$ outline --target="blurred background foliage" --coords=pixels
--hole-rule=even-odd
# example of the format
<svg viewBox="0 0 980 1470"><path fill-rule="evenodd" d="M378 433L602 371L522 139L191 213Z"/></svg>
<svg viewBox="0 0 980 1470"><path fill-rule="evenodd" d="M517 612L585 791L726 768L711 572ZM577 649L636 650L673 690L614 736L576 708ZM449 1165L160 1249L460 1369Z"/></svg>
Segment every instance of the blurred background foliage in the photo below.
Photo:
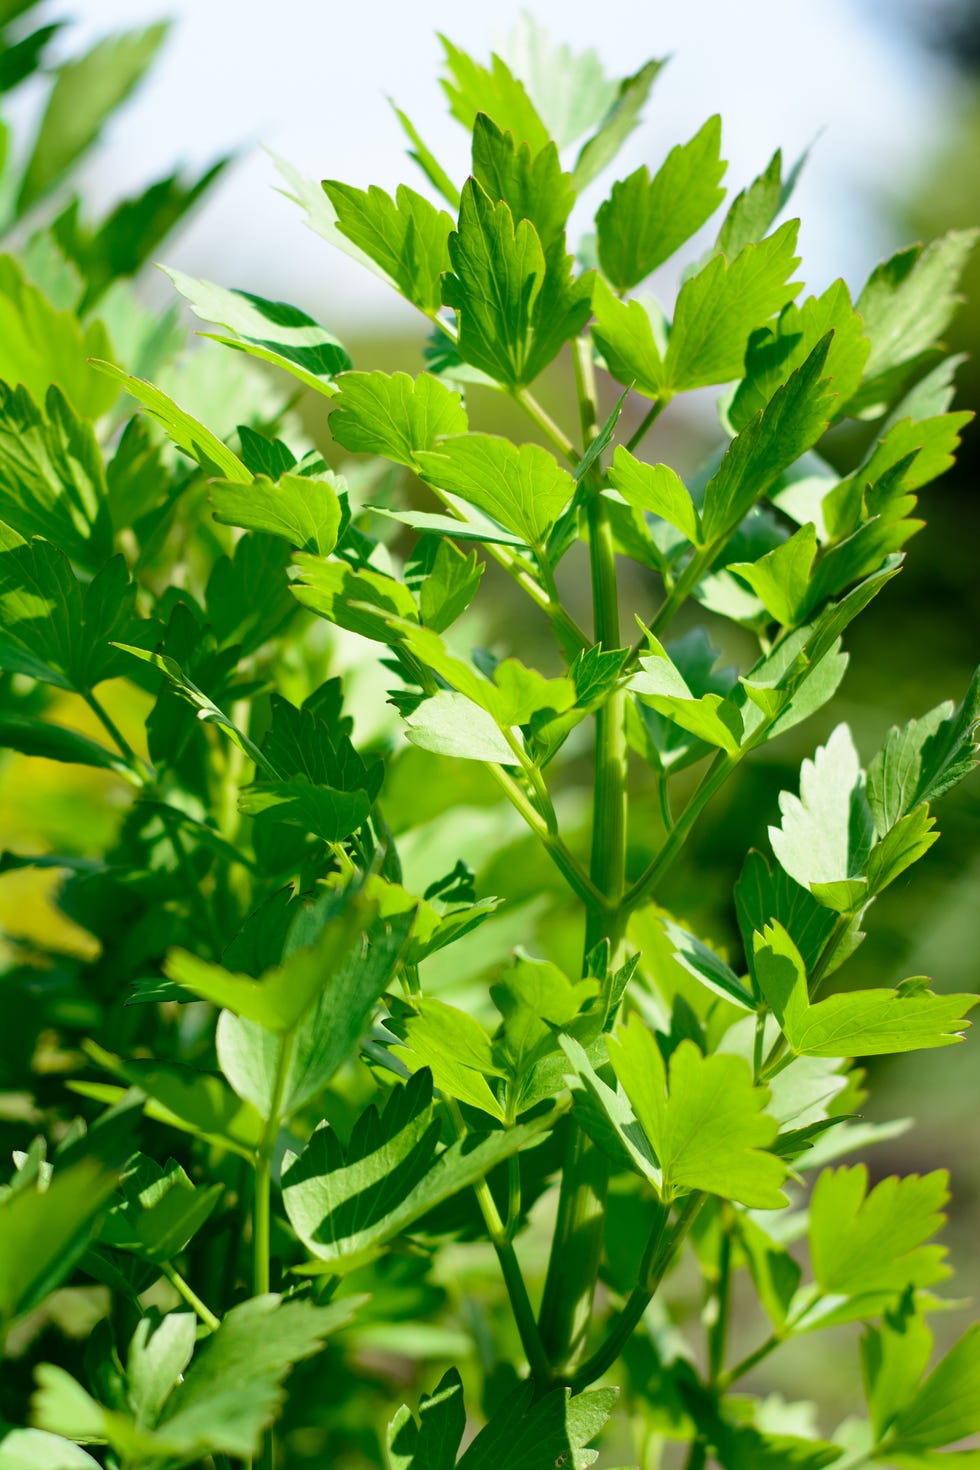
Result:
<svg viewBox="0 0 980 1470"><path fill-rule="evenodd" d="M980 434L968 430L958 466L927 494L920 507L928 525L909 547L905 569L856 624L849 639L851 664L838 700L744 769L712 825L697 832L665 899L679 920L720 947L738 946L729 896L748 841L762 845L781 788L794 786L800 762L841 718L850 721L859 751L870 755L891 723L900 723L965 690L980 644L980 503L977 492ZM81 285L83 310L100 309L119 361L139 372L156 339L181 332L176 311L151 314L129 282L225 167L223 158L193 178L168 177L152 184L160 208L138 238L128 231L125 204L94 224L74 192L73 170L99 144L99 118L80 116L69 67L44 78L45 57L58 28L26 25L23 0L0 0L0 23L9 27L0 65L0 89L13 93L24 83L47 89L36 132L9 154L0 193L0 240L23 259L28 276L66 304ZM467 953L473 975L517 943L534 942L573 968L580 941L556 900L558 884L477 770L461 769L456 787L437 800L427 793L424 753L410 748L395 761L386 789L386 812L396 833L453 804L457 815L440 826L438 843L422 825L405 848L418 884L447 871L462 851L477 870L477 891L508 898L506 917L452 953L452 985L465 992ZM909 974L929 974L941 991L977 989L980 946L980 857L976 851L980 793L976 781L959 788L942 804L942 841L877 903L869 937L847 971L854 984L891 986ZM870 1156L872 1176L949 1166L955 1210L947 1238L960 1271L960 1295L980 1291L974 1230L980 1198L975 1045L875 1063L870 1113L879 1120L914 1113L916 1126ZM881 25L908 27L916 43L949 66L951 100L945 138L921 176L893 180L879 202L894 238L923 239L980 221L980 2L882 7ZM79 865L105 851L126 817L127 791L112 774L7 753L0 760L0 852L63 852ZM63 1049L61 1026L99 1025L100 1012L68 986L61 990L57 969L38 973L33 1022L37 1099L23 1086L25 1033L18 1024L0 1027L0 1146L5 1157L23 1144L51 1083L78 1067L78 1055ZM34 963L34 947L94 960L98 947L88 930L57 903L66 881L63 869L19 868L0 858L0 961L15 969ZM206 344L175 358L186 405L221 432L223 397L246 399L257 422L278 404L260 372L223 354L221 392L194 357L221 351ZM668 415L656 426L656 457L690 472L720 439L711 408ZM518 645L527 662L548 659L545 631L514 601L509 580L498 577L494 621L482 631L486 647ZM958 408L980 403L980 259L975 255L968 277L969 303L950 332L950 348L968 356L960 369ZM383 734L383 686L342 646L331 655L346 672L347 700L362 739ZM424 342L399 330L347 342L358 368L420 371ZM435 1280L413 1276L411 1263L387 1264L387 1293L423 1313L458 1286L450 1250ZM34 1330L83 1342L103 1307L97 1291L57 1293L53 1310ZM402 1361L389 1327L373 1337L368 1325L359 1344L364 1380L376 1377L379 1420ZM136 86L163 35L157 27L142 34L101 99L106 114ZM470 404L475 426L528 439L527 422L501 397L475 389ZM103 686L103 701L126 734L138 742L149 699L121 681ZM792 1399L806 1390L800 1375L813 1372L811 1339L784 1354L764 1381ZM326 431L322 399L291 404L292 422L336 464L337 450ZM75 695L63 695L48 713L66 726L95 735L95 718ZM565 363L539 385L544 407L561 414L570 400L571 372ZM625 581L626 615L648 611L655 591L635 565ZM371 1428L351 1421L345 1467L370 1463ZM854 1385L834 1378L851 1359L828 1352L820 1371L846 1411ZM559 581L573 609L587 582L570 556ZM661 831L653 792L640 792L635 810L648 813L652 847ZM576 767L565 777L564 814L575 816ZM326 1394L321 1412L335 1426L347 1411ZM47 252L41 226L52 226L61 254ZM424 1328L412 1327L412 1354L426 1351ZM289 295L288 240L282 260L282 295ZM330 1381L319 1364L296 1371L317 1374L318 1392ZM453 1352L442 1329L431 1355ZM330 322L329 301L309 305ZM457 1304L462 1318L473 1308L467 1297Z"/></svg>

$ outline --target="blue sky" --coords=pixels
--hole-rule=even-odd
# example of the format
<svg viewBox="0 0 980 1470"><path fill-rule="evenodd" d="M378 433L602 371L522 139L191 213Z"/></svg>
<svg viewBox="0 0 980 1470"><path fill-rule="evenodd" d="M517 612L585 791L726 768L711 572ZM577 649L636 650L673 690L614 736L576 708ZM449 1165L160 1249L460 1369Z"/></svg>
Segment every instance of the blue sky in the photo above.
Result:
<svg viewBox="0 0 980 1470"><path fill-rule="evenodd" d="M446 114L437 80L440 30L483 59L519 17L522 5L468 6L438 0L392 1L282 0L78 0L70 43L171 14L175 26L151 79L113 128L87 176L87 194L99 206L167 169L175 159L198 164L231 147L242 151L232 173L167 253L167 262L188 272L301 303L338 329L380 329L386 322L410 320L386 288L304 229L299 210L275 193L276 174L263 143L310 174L393 188L400 180L425 188L412 163L401 157L401 133L385 97L395 98L453 172L466 172L465 136ZM792 208L804 218L801 241L807 283L818 288L839 274L858 284L879 256L898 241L881 207L925 164L950 105L949 76L911 45L889 8L854 0L685 0L684 4L629 0L537 0L532 12L557 38L580 48L595 46L610 73L625 75L653 55L673 58L658 79L645 121L621 155L618 177L645 161L655 167L674 143L685 140L715 111L722 113L729 185L735 191L763 167L776 145L792 160L820 134ZM600 183L585 202L581 227L603 195Z"/></svg>

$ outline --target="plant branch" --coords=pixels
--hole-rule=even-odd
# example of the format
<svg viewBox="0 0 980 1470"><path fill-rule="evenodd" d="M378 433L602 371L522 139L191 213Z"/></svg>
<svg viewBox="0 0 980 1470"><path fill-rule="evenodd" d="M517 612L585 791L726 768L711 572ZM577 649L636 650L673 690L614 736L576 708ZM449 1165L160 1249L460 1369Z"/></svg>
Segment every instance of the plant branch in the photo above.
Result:
<svg viewBox="0 0 980 1470"><path fill-rule="evenodd" d="M154 778L154 773L147 763L138 757L130 744L108 712L93 691L89 690L82 696L113 741L123 759L135 777L143 784Z"/></svg>
<svg viewBox="0 0 980 1470"><path fill-rule="evenodd" d="M556 423L526 388L519 388L512 390L512 397L524 410L559 453L574 466L578 465L580 458L573 442Z"/></svg>
<svg viewBox="0 0 980 1470"><path fill-rule="evenodd" d="M644 871L623 896L623 906L626 911L632 910L642 901L669 869L683 847L690 832L706 806L724 783L735 768L743 752L734 756L720 750L682 812L668 832L663 845Z"/></svg>
<svg viewBox="0 0 980 1470"><path fill-rule="evenodd" d="M627 442L626 447L629 452L633 452L643 440L651 427L670 401L670 395L665 395L655 400L637 428Z"/></svg>
<svg viewBox="0 0 980 1470"><path fill-rule="evenodd" d="M558 833L550 829L547 821L533 805L528 797L518 784L502 766L488 763L486 768L503 790L508 799L543 845L549 856L573 891L590 911L601 911L607 906L603 895L596 887Z"/></svg>
<svg viewBox="0 0 980 1470"><path fill-rule="evenodd" d="M187 1281L170 1262L164 1262L160 1268L163 1276L183 1299L194 1311L204 1325L211 1331L216 1331L221 1325L220 1319L214 1314L194 1291Z"/></svg>
<svg viewBox="0 0 980 1470"><path fill-rule="evenodd" d="M605 1341L569 1380L573 1393L579 1393L611 1368L623 1350L646 1311L667 1272L676 1253L705 1202L706 1196L699 1191L688 1195L672 1229L666 1230L666 1210L656 1223L647 1244L639 1280Z"/></svg>

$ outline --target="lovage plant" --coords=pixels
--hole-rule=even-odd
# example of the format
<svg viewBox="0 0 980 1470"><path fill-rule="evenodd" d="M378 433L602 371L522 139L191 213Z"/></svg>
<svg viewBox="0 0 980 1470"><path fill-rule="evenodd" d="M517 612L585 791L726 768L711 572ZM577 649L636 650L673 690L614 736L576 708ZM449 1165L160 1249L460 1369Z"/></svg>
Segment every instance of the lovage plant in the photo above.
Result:
<svg viewBox="0 0 980 1470"><path fill-rule="evenodd" d="M23 1400L0 1447L3 1466L388 1465L391 1470L532 1470L606 1463L754 1468L976 1465L975 1450L939 1454L980 1430L980 1337L971 1329L934 1361L930 1314L942 1308L944 1173L871 1181L855 1154L892 1131L863 1121L863 1059L958 1042L975 997L934 992L924 976L885 989L845 987L871 906L936 840L932 805L973 768L980 684L860 752L840 723L772 808L764 851L752 815L730 904L712 921L667 907L676 865L755 755L831 702L845 673L847 628L899 572L920 489L947 469L968 415L949 412L952 370L940 347L971 236L906 249L876 269L854 303L844 282L801 300L796 221L780 222L793 187L779 156L724 211L720 121L608 187L575 257L566 238L571 211L635 127L659 63L615 83L529 26L487 67L446 42L445 94L472 139L472 171L460 190L400 113L429 192L313 183L282 167L313 228L387 280L430 324L419 373L358 371L338 339L299 308L171 273L217 340L299 379L324 452L310 445L284 391L273 412L242 402L236 430L203 422L168 391L103 360L88 401L58 409L56 454L24 420L31 468L0 486L2 738L20 757L87 765L119 815L103 847L5 856L4 868L62 867L61 906L89 947L23 946L4 981L20 1031L18 1064L42 1073L0 1212L0 1307ZM674 398L719 389L720 447L687 482L661 459ZM43 1334L56 1287L101 1284L86 1350ZM809 1405L765 1395L771 1353L804 1338ZM853 1403L819 1403L822 1333L855 1358ZM638 289L695 237L670 312ZM487 432L501 402L526 416L528 442ZM218 404L233 357L203 347ZM536 381L567 357L575 387L559 409L559 378Z"/></svg>

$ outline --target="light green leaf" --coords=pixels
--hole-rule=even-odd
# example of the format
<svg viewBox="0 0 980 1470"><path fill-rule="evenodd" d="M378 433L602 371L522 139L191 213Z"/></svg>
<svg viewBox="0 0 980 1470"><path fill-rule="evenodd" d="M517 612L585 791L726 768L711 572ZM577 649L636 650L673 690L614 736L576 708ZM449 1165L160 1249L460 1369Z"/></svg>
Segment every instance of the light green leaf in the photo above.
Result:
<svg viewBox="0 0 980 1470"><path fill-rule="evenodd" d="M582 1127L618 1168L631 1170L645 1179L660 1193L663 1185L663 1176L648 1138L640 1127L630 1102L620 1084L614 1090L598 1074L584 1047L571 1036L562 1036L558 1039L573 1072L564 1079L572 1093L575 1116Z"/></svg>
<svg viewBox="0 0 980 1470"><path fill-rule="evenodd" d="M566 44L556 44L545 28L527 12L522 12L501 50L501 54L515 77L520 79L549 135L562 149L601 123L617 95L617 84L605 76L599 56L591 49L576 53Z"/></svg>
<svg viewBox="0 0 980 1470"><path fill-rule="evenodd" d="M665 464L647 464L637 459L621 444L615 451L608 476L610 483L632 507L659 516L677 529L695 546L701 545L701 526L699 513L693 502L689 491L675 471Z"/></svg>
<svg viewBox="0 0 980 1470"><path fill-rule="evenodd" d="M139 81L167 33L167 25L157 24L142 30L133 30L108 36L83 55L60 66L19 188L18 209L22 213L53 188L98 138L109 115L124 102Z"/></svg>
<svg viewBox="0 0 980 1470"><path fill-rule="evenodd" d="M827 428L834 399L824 379L824 367L831 340L826 336L782 387L777 390L765 408L731 443L718 469L705 488L701 518L705 545L728 538L747 513L767 492L794 461L813 446Z"/></svg>
<svg viewBox="0 0 980 1470"><path fill-rule="evenodd" d="M573 172L575 188L579 193L611 163L628 137L639 124L641 114L654 81L665 62L661 60L650 60L635 73L621 81L616 95L596 130L580 149Z"/></svg>
<svg viewBox="0 0 980 1470"><path fill-rule="evenodd" d="M473 178L463 188L458 228L448 241L452 270L444 276L442 301L457 312L459 353L463 360L513 389L531 383L554 358L564 343L581 330L590 316L593 278L590 272L573 281L571 257L566 255L563 234L546 251L529 219L516 221L506 203L495 203Z"/></svg>
<svg viewBox="0 0 980 1470"><path fill-rule="evenodd" d="M978 755L973 733L980 719L980 673L978 669L960 706L954 709L951 701L945 702L921 718L890 730L881 749L869 765L867 779L867 796L878 836L885 834L904 816L922 803L935 800L964 778L977 765Z"/></svg>
<svg viewBox="0 0 980 1470"><path fill-rule="evenodd" d="M299 1157L287 1154L282 1174L284 1202L289 1219L306 1248L334 1274L352 1269L376 1256L385 1244L414 1225L435 1206L477 1181L497 1164L538 1138L547 1126L547 1119L483 1135L472 1135L439 1150L440 1121L432 1115L432 1075L424 1068L403 1085L395 1085L380 1116L373 1104L358 1117L346 1150L328 1124L320 1125Z"/></svg>
<svg viewBox="0 0 980 1470"><path fill-rule="evenodd" d="M630 680L630 687L642 701L701 740L735 755L740 747L743 731L742 717L735 705L727 698L717 693L709 692L696 699L683 677L662 647L651 655L640 659L640 671Z"/></svg>
<svg viewBox="0 0 980 1470"><path fill-rule="evenodd" d="M505 530L492 521L469 508L459 504L462 519L456 519L448 515L429 512L389 508L378 505L367 506L373 513L399 522L421 532L466 541L522 547L526 544L523 538Z"/></svg>
<svg viewBox="0 0 980 1470"><path fill-rule="evenodd" d="M917 1314L910 1293L895 1309L885 1314L879 1327L866 1329L860 1344L866 1395L876 1442L884 1438L886 1431L896 1416L912 1402L932 1352L933 1336L924 1318Z"/></svg>
<svg viewBox="0 0 980 1470"><path fill-rule="evenodd" d="M328 561L300 552L294 560L300 576L291 589L302 604L338 626L375 641L390 642L389 618L417 619L418 613L414 597L407 587L393 578L365 569L356 572L345 563Z"/></svg>
<svg viewBox="0 0 980 1470"><path fill-rule="evenodd" d="M572 477L546 449L534 444L515 445L509 440L485 434L472 434L442 442L438 450L421 452L416 456L423 478L441 489L466 501L518 536L529 546L542 546L550 530L575 491Z"/></svg>
<svg viewBox="0 0 980 1470"><path fill-rule="evenodd" d="M774 921L753 938L754 974L793 1052L799 1055L834 1057L858 1057L889 1054L948 1045L961 1039L958 1033L966 1028L965 1013L979 1001L975 995L934 995L921 980L907 981L896 990L879 989L851 991L809 1004L806 972L798 950L784 928Z"/></svg>
<svg viewBox="0 0 980 1470"><path fill-rule="evenodd" d="M38 402L44 401L52 384L82 419L97 419L112 407L118 393L91 371L89 359L105 357L112 349L103 322L95 320L83 327L74 311L57 311L40 290L26 279L22 268L13 257L3 254L0 258L0 378L12 391L19 383ZM79 425L72 435L77 447L92 435L90 430ZM66 404L59 415L69 424L74 416ZM90 447L85 459L93 458Z"/></svg>
<svg viewBox="0 0 980 1470"><path fill-rule="evenodd" d="M482 1025L466 1012L435 998L415 997L400 1003L387 1024L408 1050L399 1049L396 1054L414 1073L428 1067L434 1084L440 1091L503 1121L506 1113L488 1083L486 1078L504 1076L505 1072L494 1060L491 1038Z"/></svg>
<svg viewBox="0 0 980 1470"><path fill-rule="evenodd" d="M351 452L381 455L393 461L415 469L415 452L435 448L438 441L446 436L467 433L468 421L460 396L430 374L424 373L413 379L407 374L344 372L337 382L336 406L329 417L330 430L335 440Z"/></svg>
<svg viewBox="0 0 980 1470"><path fill-rule="evenodd" d="M957 293L959 279L977 239L977 230L953 231L928 246L914 245L902 250L876 268L855 303L872 346L861 389L846 406L848 414L876 417L916 368L916 360L936 344L951 322L962 299Z"/></svg>
<svg viewBox="0 0 980 1470"><path fill-rule="evenodd" d="M802 762L799 797L784 791L780 796L781 826L769 828L769 837L777 860L787 873L829 907L844 913L860 904L867 890L865 869L872 842L872 824L864 789L864 778L848 726L839 725L824 747L819 747L813 759Z"/></svg>
<svg viewBox="0 0 980 1470"><path fill-rule="evenodd" d="M763 1112L769 1091L753 1086L751 1070L741 1057L718 1054L704 1057L694 1042L685 1039L671 1055L668 1071L654 1036L636 1014L625 1027L608 1039L611 1064L657 1156L663 1173L663 1198L670 1199L675 1192L699 1189L761 1209L781 1208L786 1202L780 1187L786 1166L766 1149L776 1138L777 1123Z"/></svg>
<svg viewBox="0 0 980 1470"><path fill-rule="evenodd" d="M154 385L126 373L109 362L95 361L92 365L111 378L131 396L139 401L172 441L211 475L217 475L233 481L249 484L253 477L234 453L214 434Z"/></svg>
<svg viewBox="0 0 980 1470"><path fill-rule="evenodd" d="M600 206L596 219L599 263L607 279L621 293L636 286L679 249L711 216L724 197L724 189L718 187L728 165L720 157L721 119L715 114L687 144L675 146L653 179L644 165L623 181L613 185L609 198Z"/></svg>
<svg viewBox="0 0 980 1470"><path fill-rule="evenodd" d="M458 211L460 195L458 189L428 147L407 115L392 102L394 112L413 147L408 150L408 156L415 161L435 188L446 200L454 211Z"/></svg>
<svg viewBox="0 0 980 1470"><path fill-rule="evenodd" d="M864 1165L822 1171L811 1198L809 1234L811 1261L815 1280L823 1293L850 1296L902 1294L908 1286L925 1287L947 1278L944 1247L924 1244L942 1227L945 1218L941 1211L948 1198L946 1174L940 1170L925 1176L889 1177L868 1192L868 1171Z"/></svg>
<svg viewBox="0 0 980 1470"><path fill-rule="evenodd" d="M536 153L549 143L548 131L532 104L522 81L517 79L501 56L493 54L489 70L441 35L447 71L441 82L453 116L472 134L479 113L486 113L501 130L511 132L519 143L526 141Z"/></svg>
<svg viewBox="0 0 980 1470"><path fill-rule="evenodd" d="M435 695L425 700L406 719L406 733L409 740L422 749L453 757L506 765L514 765L517 759L492 716L471 701L468 697L453 690L439 690Z"/></svg>
<svg viewBox="0 0 980 1470"><path fill-rule="evenodd" d="M637 299L621 302L601 276L594 280L592 299L594 321L591 334L608 370L617 381L629 385L642 396L657 399L663 394L670 396L666 387L662 313L658 317L653 303Z"/></svg>
<svg viewBox="0 0 980 1470"><path fill-rule="evenodd" d="M730 381L742 374L748 334L765 323L799 292L802 283L788 280L800 260L794 255L798 228L797 222L789 222L759 244L746 246L730 265L724 256L716 255L700 273L686 281L679 292L664 367L664 386L673 392Z"/></svg>
<svg viewBox="0 0 980 1470"><path fill-rule="evenodd" d="M830 331L833 335L823 370L838 398L838 410L852 397L858 386L871 349L861 316L853 309L846 283L838 279L819 297L808 297L800 308L793 304L784 307L774 328L761 329L750 341L745 364L745 376L736 393L728 412L729 421L736 430L742 429L760 409L764 408L774 393L804 361Z"/></svg>
<svg viewBox="0 0 980 1470"><path fill-rule="evenodd" d="M728 564L727 571L737 575L751 587L774 620L788 628L796 626L806 617L811 572L817 548L816 530L813 523L799 528L789 539L755 562L734 562Z"/></svg>
<svg viewBox="0 0 980 1470"><path fill-rule="evenodd" d="M540 1060L559 1051L558 1030L566 1030L587 1004L599 995L599 983L590 977L573 984L557 966L548 961L535 959L518 949L513 963L504 970L500 978L491 988L491 996L503 1019L500 1032L494 1042L494 1053L519 1085ZM603 1016L598 1013L598 1026Z"/></svg>
<svg viewBox="0 0 980 1470"><path fill-rule="evenodd" d="M439 633L451 626L469 605L478 590L485 566L474 552L466 556L448 538L438 538L430 569L420 584L418 593L420 613L424 625Z"/></svg>
<svg viewBox="0 0 980 1470"><path fill-rule="evenodd" d="M935 820L930 814L928 805L923 804L901 818L872 849L868 859L867 872L869 892L876 896L931 848L940 835L935 829Z"/></svg>
<svg viewBox="0 0 980 1470"><path fill-rule="evenodd" d="M216 480L211 483L210 496L216 520L221 523L280 537L298 550L325 556L335 548L342 517L342 507L337 493L346 487L342 479L326 472L322 478L285 474L276 483L260 474L248 486L239 480Z"/></svg>
<svg viewBox="0 0 980 1470"><path fill-rule="evenodd" d="M0 1459L6 1470L99 1470L99 1463L83 1449L65 1438L36 1429L13 1429L0 1440Z"/></svg>
<svg viewBox="0 0 980 1470"><path fill-rule="evenodd" d="M896 1415L887 1438L885 1452L905 1454L953 1444L980 1431L980 1325L973 1324L938 1364Z"/></svg>
<svg viewBox="0 0 980 1470"><path fill-rule="evenodd" d="M783 202L782 171L782 153L777 150L764 172L736 196L729 208L718 235L714 249L732 261L748 244L758 243L765 235L779 212Z"/></svg>
<svg viewBox="0 0 980 1470"><path fill-rule="evenodd" d="M564 251L564 232L575 198L571 177L562 172L556 146L551 142L535 154L527 141L518 142L513 133L502 131L487 114L481 112L474 123L472 151L472 175L490 199L507 205L515 222L529 220L546 255L556 243Z"/></svg>
<svg viewBox="0 0 980 1470"><path fill-rule="evenodd" d="M323 189L335 213L336 229L379 267L382 273L407 300L429 316L435 316L441 304L441 274L449 267L448 240L454 225L451 216L408 187L400 184L393 199L382 189L372 185L367 192L336 181L324 180Z"/></svg>
<svg viewBox="0 0 980 1470"><path fill-rule="evenodd" d="M332 396L334 375L351 367L351 359L339 340L303 311L284 302L273 302L248 292L224 288L165 267L174 285L200 319L220 325L233 335L218 340L281 367L309 387Z"/></svg>

